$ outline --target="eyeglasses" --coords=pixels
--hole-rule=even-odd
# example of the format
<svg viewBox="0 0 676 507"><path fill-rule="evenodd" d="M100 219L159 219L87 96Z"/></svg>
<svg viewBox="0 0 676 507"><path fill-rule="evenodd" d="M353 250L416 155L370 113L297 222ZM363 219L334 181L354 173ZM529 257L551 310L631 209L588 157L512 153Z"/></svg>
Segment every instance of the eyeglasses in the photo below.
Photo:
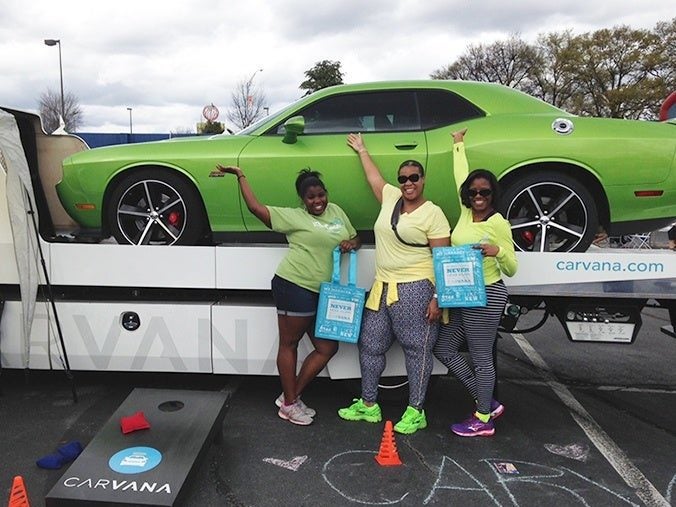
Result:
<svg viewBox="0 0 676 507"><path fill-rule="evenodd" d="M487 197L491 195L493 190L489 189L483 189L479 190L473 189L468 189L468 196L471 198L475 197L479 195L483 197Z"/></svg>
<svg viewBox="0 0 676 507"><path fill-rule="evenodd" d="M398 179L399 184L404 184L408 181L410 180L411 182L415 183L419 181L421 177L421 175L416 173L414 173L407 176L403 175L398 176L397 181Z"/></svg>

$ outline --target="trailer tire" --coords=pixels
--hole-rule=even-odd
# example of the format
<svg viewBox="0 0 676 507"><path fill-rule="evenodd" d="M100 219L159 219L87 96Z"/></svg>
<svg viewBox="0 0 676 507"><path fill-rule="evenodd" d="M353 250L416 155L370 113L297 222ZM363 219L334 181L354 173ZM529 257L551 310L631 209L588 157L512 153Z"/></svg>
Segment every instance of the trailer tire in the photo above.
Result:
<svg viewBox="0 0 676 507"><path fill-rule="evenodd" d="M575 252L586 251L591 244L598 230L599 224L598 210L592 195L582 183L571 177L554 171L539 171L522 178L515 179L504 187L501 202L501 212L511 225L516 250L529 251Z"/></svg>
<svg viewBox="0 0 676 507"><path fill-rule="evenodd" d="M150 245L195 245L204 235L207 223L201 199L197 191L192 184L180 175L165 170L153 168L146 168L133 171L119 180L112 189L107 200L106 217L112 234L119 244Z"/></svg>

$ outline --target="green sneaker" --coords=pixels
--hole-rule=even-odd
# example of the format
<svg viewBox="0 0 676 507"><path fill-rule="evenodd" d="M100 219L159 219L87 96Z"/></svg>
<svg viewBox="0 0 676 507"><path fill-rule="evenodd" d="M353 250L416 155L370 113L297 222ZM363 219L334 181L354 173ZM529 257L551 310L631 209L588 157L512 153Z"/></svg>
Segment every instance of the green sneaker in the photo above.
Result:
<svg viewBox="0 0 676 507"><path fill-rule="evenodd" d="M342 408L338 410L338 415L343 419L351 421L365 421L373 423L380 422L382 419L381 410L378 404L376 403L370 407L365 404L361 398L359 399L353 399L353 404L346 408Z"/></svg>
<svg viewBox="0 0 676 507"><path fill-rule="evenodd" d="M413 434L419 429L423 429L427 427L427 423L424 410L418 410L412 406L408 406L401 419L394 427L394 431L404 434Z"/></svg>

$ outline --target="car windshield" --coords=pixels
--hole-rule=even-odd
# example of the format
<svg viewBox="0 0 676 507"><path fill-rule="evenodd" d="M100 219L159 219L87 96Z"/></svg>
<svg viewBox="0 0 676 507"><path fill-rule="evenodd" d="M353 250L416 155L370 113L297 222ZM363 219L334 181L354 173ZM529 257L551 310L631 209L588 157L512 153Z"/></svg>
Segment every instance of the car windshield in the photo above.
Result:
<svg viewBox="0 0 676 507"><path fill-rule="evenodd" d="M268 116L264 116L264 117L258 120L247 127L237 132L236 135L249 135L260 127L264 124L269 122L276 123L282 117L286 114L288 110L295 106L296 102L294 102L279 111Z"/></svg>

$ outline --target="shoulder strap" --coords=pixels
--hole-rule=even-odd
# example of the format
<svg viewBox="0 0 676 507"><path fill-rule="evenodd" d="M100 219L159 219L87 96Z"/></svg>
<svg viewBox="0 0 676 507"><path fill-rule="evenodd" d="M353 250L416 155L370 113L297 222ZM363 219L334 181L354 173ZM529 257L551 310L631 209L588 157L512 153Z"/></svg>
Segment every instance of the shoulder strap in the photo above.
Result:
<svg viewBox="0 0 676 507"><path fill-rule="evenodd" d="M403 197L400 197L398 201L395 203L391 217L391 226L394 233L398 240L404 244L414 247L422 247L426 248L429 247L429 244L422 244L410 243L401 238L397 230L397 225L401 211L403 207Z"/></svg>
<svg viewBox="0 0 676 507"><path fill-rule="evenodd" d="M497 210L493 209L491 212L482 219L483 222L488 221L489 217L490 218L498 212Z"/></svg>

